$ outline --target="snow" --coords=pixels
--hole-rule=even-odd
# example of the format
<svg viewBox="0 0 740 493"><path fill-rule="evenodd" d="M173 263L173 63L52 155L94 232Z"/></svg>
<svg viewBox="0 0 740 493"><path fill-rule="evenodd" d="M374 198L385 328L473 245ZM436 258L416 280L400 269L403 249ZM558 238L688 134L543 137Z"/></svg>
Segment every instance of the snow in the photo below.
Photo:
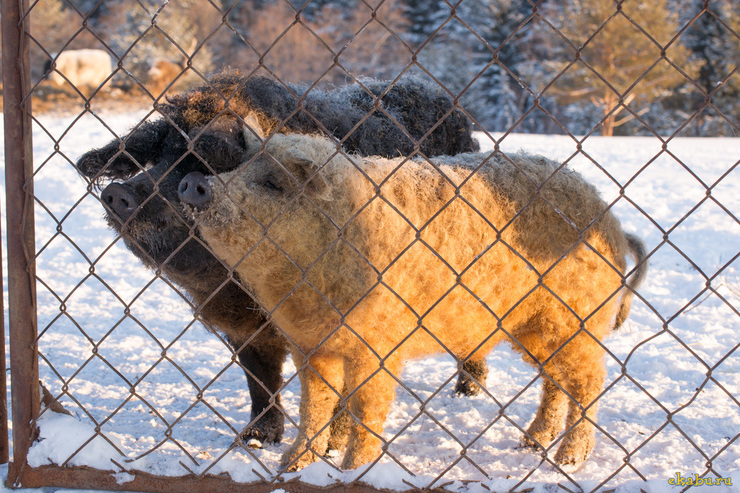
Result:
<svg viewBox="0 0 740 493"><path fill-rule="evenodd" d="M625 492L659 493L677 490L667 482L677 474L732 477L733 486L702 486L695 491L730 492L740 484L740 353L737 349L740 330L740 223L728 214L740 215L740 138L671 139L666 146L655 137L587 138L578 153L576 140L562 136L510 134L498 143L505 152L523 150L566 161L599 188L627 230L641 235L652 253L649 277L639 292L627 324L604 342L608 348L606 389L600 401L597 441L593 454L580 470L567 476L530 450L518 448L521 430L529 424L538 405L540 384L535 371L504 345L489 355L488 392L474 398L454 398L455 366L449 357L428 358L408 364L384 431L390 453L377 464L354 471L339 471L340 456L282 476L321 486L356 478L380 488L440 487L465 492L507 491L516 486L551 492L558 483L572 490L602 488ZM28 454L30 464L87 465L109 471L124 484L136 470L167 476L206 472L210 474L228 473L235 482L252 482L276 476L280 455L295 438L300 388L294 377L282 393L288 417L284 443L258 450L232 448L234 436L249 419L249 398L243 373L221 341L193 320L187 300L165 281L140 265L102 220L102 207L70 165L84 152L113 138L112 131L123 133L147 114L103 114L105 125L88 114L78 119L41 115L34 131L38 300L40 378L54 395L62 394L63 380L69 390L60 400L74 416L45 413L38 422L41 437ZM287 380L295 370L289 360L283 371ZM485 150L494 146L480 134Z"/></svg>

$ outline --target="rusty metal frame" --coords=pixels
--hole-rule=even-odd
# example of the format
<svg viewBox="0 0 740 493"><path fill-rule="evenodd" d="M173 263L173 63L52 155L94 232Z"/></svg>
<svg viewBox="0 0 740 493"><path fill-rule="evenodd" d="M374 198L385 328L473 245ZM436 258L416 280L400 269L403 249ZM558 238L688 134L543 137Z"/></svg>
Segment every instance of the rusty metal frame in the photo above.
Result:
<svg viewBox="0 0 740 493"><path fill-rule="evenodd" d="M31 261L35 247L33 194L33 184L31 180L33 161L31 131L31 111L29 93L30 81L28 44L26 42L29 20L25 13L28 9L28 0L2 2L3 39L3 62L6 186L9 314L10 364L13 371L12 402L13 432L13 460L10 465L8 475L8 484L16 484L24 465L34 434L31 424L39 412L39 393L34 391L38 386L38 364L36 338L36 297L35 264Z"/></svg>
<svg viewBox="0 0 740 493"><path fill-rule="evenodd" d="M2 5L2 44L4 100L8 269L10 356L13 380L12 397L13 455L8 474L7 486L12 487L70 487L103 489L115 491L179 492L183 491L204 492L216 491L231 492L267 493L279 488L292 493L308 493L322 491L341 493L367 493L383 491L359 481L335 484L325 487L306 484L297 480L281 481L280 477L256 483L237 483L226 474L218 475L193 473L174 477L159 476L139 471L130 471L115 462L111 463L110 471L84 467L49 466L31 467L27 462L28 451L36 436L35 422L39 415L39 355L37 343L37 320L34 213L31 92L29 52L29 0L6 0ZM8 461L7 405L0 403L0 463ZM0 341L0 358L5 369L5 340ZM536 100L535 104L520 120L539 107L538 95L527 89ZM6 380L0 377L0 396L6 392ZM552 85L567 69L566 67L548 86ZM440 488L426 489L422 491L441 492ZM419 489L408 483L409 491ZM527 481L528 474L515 488ZM512 77L519 79L502 65Z"/></svg>
<svg viewBox="0 0 740 493"><path fill-rule="evenodd" d="M131 480L124 483L118 483L112 471L104 471L84 466L71 468L55 466L42 466L37 468L26 467L21 475L20 483L24 487L71 487L93 489L102 489L114 491L136 491L158 493L181 493L185 491L193 493L210 493L216 491L223 493L268 493L281 489L289 493L378 493L388 491L362 483L340 483L325 487L315 486L298 481L247 483L236 483L227 475L207 475L201 476L194 474L174 477L158 476L147 473L131 471ZM449 493L435 487L435 489L424 490L429 493Z"/></svg>
<svg viewBox="0 0 740 493"><path fill-rule="evenodd" d="M0 371L2 371L0 378L0 464L5 464L9 462L9 439L7 399L6 400L7 390L7 377L5 331L4 303L4 299L0 297L0 313L3 313L2 322L0 322L0 330L2 334L0 338ZM0 251L0 291L4 288L2 277L2 254ZM2 229L0 226L0 233Z"/></svg>

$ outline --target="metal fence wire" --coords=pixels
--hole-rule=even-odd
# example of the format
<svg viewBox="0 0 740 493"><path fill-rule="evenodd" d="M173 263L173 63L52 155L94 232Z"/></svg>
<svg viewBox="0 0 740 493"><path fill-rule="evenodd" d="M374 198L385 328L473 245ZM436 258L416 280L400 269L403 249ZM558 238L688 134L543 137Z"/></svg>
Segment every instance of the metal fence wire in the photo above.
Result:
<svg viewBox="0 0 740 493"><path fill-rule="evenodd" d="M491 1L390 2L114 2L38 0L2 3L9 331L13 434L8 486L88 488L136 491L314 491L318 490L613 491L620 485L640 491L648 481L671 482L684 492L699 480L727 488L740 480L739 293L738 146L733 138L708 140L724 160L710 170L692 153L695 135L738 135L738 4L704 0L683 11L671 3ZM656 179L700 191L680 200L650 183ZM622 299L632 296L632 318L611 335ZM510 151L547 154L548 147L567 149L559 162ZM602 200L572 172L575 167L601 190ZM642 137L602 139L626 129ZM646 146L631 159L629 146Z"/></svg>

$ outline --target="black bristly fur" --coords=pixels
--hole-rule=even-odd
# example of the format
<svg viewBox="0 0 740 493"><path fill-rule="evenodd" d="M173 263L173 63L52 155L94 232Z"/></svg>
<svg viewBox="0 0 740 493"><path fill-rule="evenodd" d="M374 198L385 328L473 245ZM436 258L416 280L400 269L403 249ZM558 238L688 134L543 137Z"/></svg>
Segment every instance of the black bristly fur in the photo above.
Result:
<svg viewBox="0 0 740 493"><path fill-rule="evenodd" d="M242 132L245 120L257 121L264 133L273 131L312 133L328 131L341 141L346 151L391 157L419 152L428 156L476 151L479 147L471 135L471 123L440 88L414 78L403 79L388 89L389 82L370 80L329 90L311 89L300 103L294 95L303 96L306 88L296 85L285 86L269 78L219 75L201 87L172 97L159 108L162 118L142 123L121 140L117 139L82 156L76 166L80 173L94 181L119 180L140 207L124 222L111 208L106 208L107 221L112 228L120 233L129 249L150 268L161 270L162 274L185 291L193 303L197 315L209 329L224 334L244 368L252 401L251 422L241 435L265 443L280 442L284 427L279 391L282 384L281 369L287 353L286 342L266 320L249 294L197 237L190 219L182 214L176 189L183 177L194 170L209 175L231 170L244 161L246 151ZM477 386L467 384L467 375L462 371L458 392L476 393ZM482 370L471 367L467 373L477 376Z"/></svg>

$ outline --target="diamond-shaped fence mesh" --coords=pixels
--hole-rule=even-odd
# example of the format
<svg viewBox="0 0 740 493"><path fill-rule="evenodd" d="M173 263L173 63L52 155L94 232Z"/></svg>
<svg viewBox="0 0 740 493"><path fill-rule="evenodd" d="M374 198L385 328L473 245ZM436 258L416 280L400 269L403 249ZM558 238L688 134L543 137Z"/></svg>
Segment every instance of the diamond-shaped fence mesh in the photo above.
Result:
<svg viewBox="0 0 740 493"><path fill-rule="evenodd" d="M710 484L725 492L740 482L740 204L736 191L740 185L740 4L735 0L677 2L488 0L260 1L43 0L2 4L9 329L13 443L8 484L146 491L300 491L350 487L357 490L632 491Z"/></svg>

